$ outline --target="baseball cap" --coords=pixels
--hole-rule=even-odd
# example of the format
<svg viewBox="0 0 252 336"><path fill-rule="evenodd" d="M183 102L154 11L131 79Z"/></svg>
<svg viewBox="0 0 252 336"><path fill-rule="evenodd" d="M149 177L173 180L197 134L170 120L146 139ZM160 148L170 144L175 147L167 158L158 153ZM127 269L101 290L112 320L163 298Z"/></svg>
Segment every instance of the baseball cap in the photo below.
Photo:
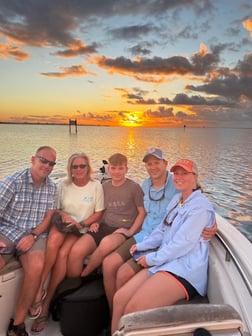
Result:
<svg viewBox="0 0 252 336"><path fill-rule="evenodd" d="M165 155L162 151L163 150L161 150L157 148L149 148L144 155L143 160L143 162L146 162L147 157L151 155L161 160L166 160L167 162L167 159Z"/></svg>
<svg viewBox="0 0 252 336"><path fill-rule="evenodd" d="M187 171L198 175L198 170L196 164L191 160L186 159L182 159L178 161L171 167L170 171L173 172L177 168L175 167L180 167Z"/></svg>

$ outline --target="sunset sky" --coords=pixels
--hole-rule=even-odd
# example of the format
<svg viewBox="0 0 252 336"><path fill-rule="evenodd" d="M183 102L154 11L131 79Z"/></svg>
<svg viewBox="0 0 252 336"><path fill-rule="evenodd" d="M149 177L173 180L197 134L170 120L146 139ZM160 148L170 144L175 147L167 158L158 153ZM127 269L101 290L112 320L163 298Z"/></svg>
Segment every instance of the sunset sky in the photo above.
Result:
<svg viewBox="0 0 252 336"><path fill-rule="evenodd" d="M79 124L91 125L165 127L252 127L252 0L113 0L0 0L0 122L55 123L68 123L69 118L78 120Z"/></svg>

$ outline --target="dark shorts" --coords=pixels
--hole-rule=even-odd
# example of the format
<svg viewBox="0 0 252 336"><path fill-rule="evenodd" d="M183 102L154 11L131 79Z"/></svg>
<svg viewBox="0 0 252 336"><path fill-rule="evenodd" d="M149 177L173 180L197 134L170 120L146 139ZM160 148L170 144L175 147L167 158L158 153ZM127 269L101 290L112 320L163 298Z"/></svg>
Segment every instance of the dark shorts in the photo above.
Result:
<svg viewBox="0 0 252 336"><path fill-rule="evenodd" d="M185 293L185 298L187 301L192 300L195 296L199 295L199 294L195 288L185 279L171 272L164 271L160 271L169 276L170 276L174 277L179 283L183 289Z"/></svg>
<svg viewBox="0 0 252 336"><path fill-rule="evenodd" d="M15 248L15 244L9 239L5 236L1 234L0 235L0 241L5 243L6 245L12 249L13 249L13 253L12 254L2 255L2 256L6 263L14 256L17 257L24 253L23 252L17 251ZM38 237L38 239L37 239L29 250L29 251L40 250L44 251L46 247L46 238L42 238Z"/></svg>
<svg viewBox="0 0 252 336"><path fill-rule="evenodd" d="M103 238L108 235L113 233L114 231L118 229L118 228L108 226L107 224L101 223L98 232L93 232L87 231L86 234L88 234L92 236L96 244L96 246L98 246Z"/></svg>
<svg viewBox="0 0 252 336"><path fill-rule="evenodd" d="M114 251L119 254L124 262L126 263L133 269L134 273L138 273L139 271L143 269L143 267L138 264L137 263L132 257L129 251L130 251L130 249L135 243L136 245L136 241L133 236L130 238L129 238L120 246Z"/></svg>
<svg viewBox="0 0 252 336"><path fill-rule="evenodd" d="M126 261L132 257L130 253L130 249L136 242L134 238L135 237L130 237L121 245L114 251L119 254L124 262Z"/></svg>

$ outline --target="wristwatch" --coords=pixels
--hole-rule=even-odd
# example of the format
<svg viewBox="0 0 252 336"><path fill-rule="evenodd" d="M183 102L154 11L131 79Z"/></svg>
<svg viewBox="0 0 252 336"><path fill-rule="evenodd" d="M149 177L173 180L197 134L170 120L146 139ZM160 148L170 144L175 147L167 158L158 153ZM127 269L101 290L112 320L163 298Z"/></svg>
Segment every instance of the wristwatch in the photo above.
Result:
<svg viewBox="0 0 252 336"><path fill-rule="evenodd" d="M34 232L31 231L30 233L33 237L35 242L38 238L38 235Z"/></svg>

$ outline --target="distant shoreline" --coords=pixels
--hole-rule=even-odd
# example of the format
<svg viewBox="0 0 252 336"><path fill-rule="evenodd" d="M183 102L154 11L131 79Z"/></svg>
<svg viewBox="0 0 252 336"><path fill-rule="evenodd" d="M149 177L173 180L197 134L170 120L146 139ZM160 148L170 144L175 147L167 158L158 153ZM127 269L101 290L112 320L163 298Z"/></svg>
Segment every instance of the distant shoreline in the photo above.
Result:
<svg viewBox="0 0 252 336"><path fill-rule="evenodd" d="M107 125L93 124L95 125L83 124L77 124L78 127L114 127L135 128L168 128L175 129L173 128L186 129L203 129L201 128L210 129L214 128L219 129L252 129L251 127L223 127L205 126L200 127L190 126L170 127L163 127L157 126L153 127L147 126L140 126L136 127L117 125L115 126ZM16 122L6 122L0 121L0 125L28 125L51 126L69 126L69 124L67 123L32 123L22 122L24 123ZM75 127L72 124L71 127Z"/></svg>
<svg viewBox="0 0 252 336"><path fill-rule="evenodd" d="M8 124L12 125L10 124L19 125L39 125L46 126L50 125L57 126L55 125L64 126L69 126L69 124L67 123L40 123L22 122L24 123L18 122L6 122L0 121L0 124ZM77 126L96 126L94 127L101 126L108 127L112 127L114 126L104 125L95 124L97 125L80 124L77 124Z"/></svg>

